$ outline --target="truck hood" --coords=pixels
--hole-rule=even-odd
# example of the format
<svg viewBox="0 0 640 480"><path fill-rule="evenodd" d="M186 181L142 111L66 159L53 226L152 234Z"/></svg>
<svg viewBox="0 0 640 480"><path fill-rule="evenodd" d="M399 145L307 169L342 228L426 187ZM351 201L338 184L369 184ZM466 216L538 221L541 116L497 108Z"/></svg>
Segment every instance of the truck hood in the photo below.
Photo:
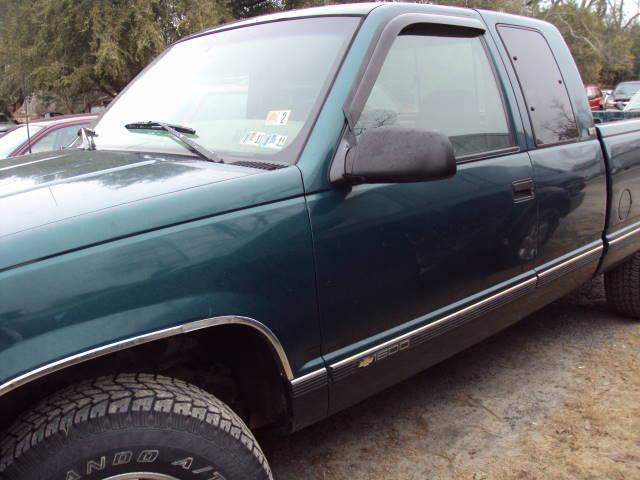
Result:
<svg viewBox="0 0 640 480"><path fill-rule="evenodd" d="M183 156L149 153L69 150L62 152L24 156L0 162L0 271L16 265L94 244L187 221L296 195L302 191L299 171L295 167L272 171L225 164L217 164Z"/></svg>

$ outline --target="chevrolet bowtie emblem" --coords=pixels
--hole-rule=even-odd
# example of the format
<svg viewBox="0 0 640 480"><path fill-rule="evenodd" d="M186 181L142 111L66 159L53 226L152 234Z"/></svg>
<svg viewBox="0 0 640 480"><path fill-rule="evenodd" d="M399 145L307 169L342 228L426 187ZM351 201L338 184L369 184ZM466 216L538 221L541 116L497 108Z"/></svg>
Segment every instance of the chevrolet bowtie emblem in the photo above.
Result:
<svg viewBox="0 0 640 480"><path fill-rule="evenodd" d="M361 360L360 361L358 364L358 368L364 368L369 366L374 362L375 358L373 355L369 355Z"/></svg>

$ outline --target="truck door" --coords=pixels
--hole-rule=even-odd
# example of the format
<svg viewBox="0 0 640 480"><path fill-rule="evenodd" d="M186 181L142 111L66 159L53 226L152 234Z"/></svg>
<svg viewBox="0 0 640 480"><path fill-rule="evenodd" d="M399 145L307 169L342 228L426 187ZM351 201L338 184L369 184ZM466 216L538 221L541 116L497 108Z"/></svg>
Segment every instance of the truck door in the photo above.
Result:
<svg viewBox="0 0 640 480"><path fill-rule="evenodd" d="M445 132L453 143L458 163L458 173L450 179L421 183L342 186L307 197L314 235L323 335L323 351L332 383L331 410L336 411L457 351L517 319L513 312L505 308L536 285L530 268L535 256L536 219L530 158L522 149L522 124L509 108L513 93L500 78L504 78L503 66L493 61L494 44L484 34L482 24L477 20L472 28L456 25L416 23L402 28L381 56L372 58L369 64L382 63L373 79L367 79L366 72L362 85L370 85L354 134L382 126L407 126Z"/></svg>
<svg viewBox="0 0 640 480"><path fill-rule="evenodd" d="M532 147L529 152L534 170L535 191L538 207L538 250L535 265L540 278L537 295L544 297L546 303L563 295L588 280L595 273L602 250L602 240L606 211L606 175L602 150L596 138L591 115L583 91L583 86L570 54L559 33L544 26L545 31L505 24L497 26L497 30L521 89L530 125ZM570 98L568 91L580 93Z"/></svg>

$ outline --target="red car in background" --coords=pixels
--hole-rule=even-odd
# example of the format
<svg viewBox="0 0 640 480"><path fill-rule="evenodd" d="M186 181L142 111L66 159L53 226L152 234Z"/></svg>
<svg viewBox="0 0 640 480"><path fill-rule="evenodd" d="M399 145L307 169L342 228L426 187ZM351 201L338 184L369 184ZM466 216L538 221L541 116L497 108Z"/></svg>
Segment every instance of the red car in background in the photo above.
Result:
<svg viewBox="0 0 640 480"><path fill-rule="evenodd" d="M94 114L80 114L60 116L45 120L32 122L28 125L22 124L5 135L0 140L0 160L10 157L14 157L30 153L35 153L58 150L67 147L76 139L79 128L89 126L98 116Z"/></svg>
<svg viewBox="0 0 640 480"><path fill-rule="evenodd" d="M596 85L586 85L585 88L589 104L592 111L595 111L604 109L604 102L605 98L600 86Z"/></svg>

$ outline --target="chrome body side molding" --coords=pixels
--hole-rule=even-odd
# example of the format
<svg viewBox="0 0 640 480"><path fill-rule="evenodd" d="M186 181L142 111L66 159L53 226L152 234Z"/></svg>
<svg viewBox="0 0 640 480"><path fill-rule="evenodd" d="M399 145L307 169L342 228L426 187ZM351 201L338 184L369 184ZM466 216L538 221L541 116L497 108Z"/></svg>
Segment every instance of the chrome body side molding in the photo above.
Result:
<svg viewBox="0 0 640 480"><path fill-rule="evenodd" d="M603 250L602 242L600 240L600 244L595 247L559 263L538 273L538 285L541 286L546 285L557 279L593 262L598 262Z"/></svg>
<svg viewBox="0 0 640 480"><path fill-rule="evenodd" d="M631 242L635 241L640 240L640 221L627 227L614 232L607 235L608 246L618 248Z"/></svg>
<svg viewBox="0 0 640 480"><path fill-rule="evenodd" d="M590 264L594 264L594 272L604 248L601 240L578 251L575 255L556 264L537 272L531 277L511 287L507 288L459 310L455 311L436 320L363 351L331 364L329 368L331 381L339 381L355 373L359 370L386 359L405 350L411 349L448 331L457 328L509 303L516 300L540 287L547 285L560 278Z"/></svg>
<svg viewBox="0 0 640 480"><path fill-rule="evenodd" d="M293 374L284 349L276 336L267 326L256 320L247 317L237 316L220 316L195 321L130 338L96 348L52 362L18 376L0 385L0 396L39 378L77 364L109 354L158 340L216 326L227 325L242 325L250 327L258 331L269 343L280 364L282 373L289 381L293 379Z"/></svg>
<svg viewBox="0 0 640 480"><path fill-rule="evenodd" d="M268 342L279 363L283 375L290 384L292 396L296 398L326 386L332 381L341 380L374 363L379 362L407 349L413 348L450 330L464 325L533 291L536 287L545 285L592 262L597 263L603 250L603 243L542 271L518 284L500 291L481 300L387 341L325 367L299 377L295 379L285 351L279 340L269 328L257 320L240 316L220 316L195 321L130 338L99 347L49 363L12 379L0 385L0 396L40 378L68 367L116 352L158 340L216 326L227 325L243 325L256 329ZM635 228L624 232L608 242L612 244L633 240L640 236L640 224Z"/></svg>
<svg viewBox="0 0 640 480"><path fill-rule="evenodd" d="M358 368L365 368L374 363L382 361L400 352L417 346L447 331L461 326L532 291L535 287L537 282L536 277L532 277L520 283L434 321L376 346L330 365L331 379L335 381L341 380L357 372Z"/></svg>
<svg viewBox="0 0 640 480"><path fill-rule="evenodd" d="M296 398L321 388L327 386L329 382L327 369L324 367L310 373L294 379L290 383L293 397Z"/></svg>
<svg viewBox="0 0 640 480"><path fill-rule="evenodd" d="M615 230L615 231L606 233L605 237L607 253L600 265L600 272L604 272L614 268L636 252L640 250L640 222L635 222L631 224Z"/></svg>

